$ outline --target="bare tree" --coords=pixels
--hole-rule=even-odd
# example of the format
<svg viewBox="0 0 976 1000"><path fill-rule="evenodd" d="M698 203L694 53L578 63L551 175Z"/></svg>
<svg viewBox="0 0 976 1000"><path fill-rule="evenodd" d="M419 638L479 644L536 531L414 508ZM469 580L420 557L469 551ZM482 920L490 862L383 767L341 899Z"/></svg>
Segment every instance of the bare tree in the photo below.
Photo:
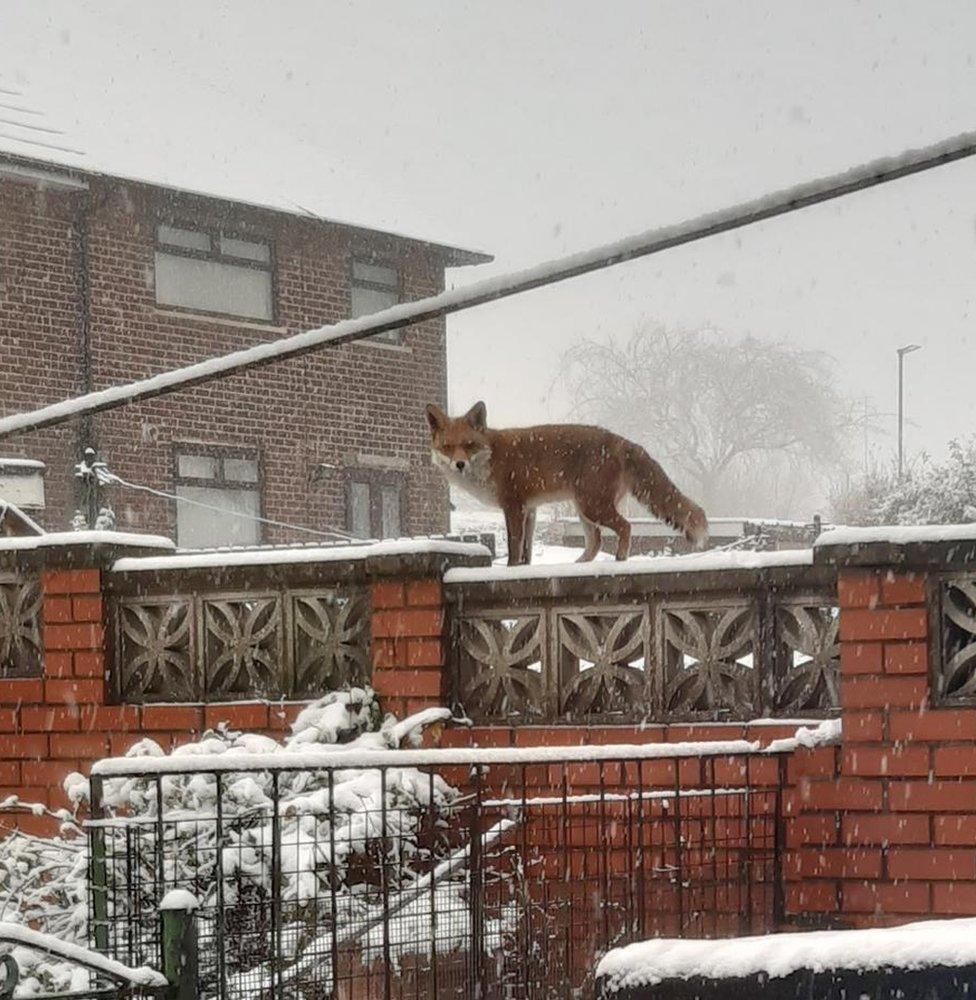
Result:
<svg viewBox="0 0 976 1000"><path fill-rule="evenodd" d="M833 363L828 355L749 337L733 340L712 331L675 331L656 326L641 329L625 343L582 340L565 353L560 371L578 417L598 422L644 445L695 490L710 512L719 513L739 493L734 484L754 480L768 466L781 471L786 460L800 473L837 459L844 449L844 431L853 424L853 406L834 388Z"/></svg>

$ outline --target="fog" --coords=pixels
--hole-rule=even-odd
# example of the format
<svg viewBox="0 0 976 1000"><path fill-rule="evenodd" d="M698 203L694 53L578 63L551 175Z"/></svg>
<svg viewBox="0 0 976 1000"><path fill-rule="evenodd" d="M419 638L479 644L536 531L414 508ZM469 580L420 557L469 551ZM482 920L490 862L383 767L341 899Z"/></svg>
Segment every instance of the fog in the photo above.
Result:
<svg viewBox="0 0 976 1000"><path fill-rule="evenodd" d="M169 182L243 198L292 203L322 215L453 242L495 254L495 264L450 273L455 284L549 258L975 127L971 96L976 90L976 7L968 3L574 3L211 3L31 3L5 3L0 34L0 86L21 91L87 166L140 176L152 164ZM974 427L972 316L976 262L975 162L965 162L846 199L449 319L450 397L454 410L484 397L494 424L563 418L573 406L556 377L560 353L580 337L625 337L644 322L718 329L828 351L836 358L841 388L879 412L878 432L851 442L857 458L895 453L896 347L914 341L924 348L906 361L906 451L944 453L946 441Z"/></svg>

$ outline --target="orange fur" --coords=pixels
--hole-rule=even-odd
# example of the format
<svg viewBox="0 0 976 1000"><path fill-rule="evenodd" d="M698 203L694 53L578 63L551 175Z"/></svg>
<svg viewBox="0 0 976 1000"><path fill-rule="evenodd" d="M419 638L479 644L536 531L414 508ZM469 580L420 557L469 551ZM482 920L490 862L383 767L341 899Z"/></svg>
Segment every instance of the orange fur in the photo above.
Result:
<svg viewBox="0 0 976 1000"><path fill-rule="evenodd" d="M587 544L580 561L592 560L600 549L600 527L612 529L618 536L617 559L626 559L629 553L631 525L619 512L618 503L629 493L654 514L681 531L699 548L708 540L707 520L703 510L680 492L661 467L642 447L601 428L581 425L546 425L517 429L496 430L486 427L486 406L479 402L461 417L451 418L433 404L427 407L434 463L441 467L449 481L482 500L497 504L504 511L509 543L509 565L527 564L530 560L536 506L550 501L573 500L580 515Z"/></svg>

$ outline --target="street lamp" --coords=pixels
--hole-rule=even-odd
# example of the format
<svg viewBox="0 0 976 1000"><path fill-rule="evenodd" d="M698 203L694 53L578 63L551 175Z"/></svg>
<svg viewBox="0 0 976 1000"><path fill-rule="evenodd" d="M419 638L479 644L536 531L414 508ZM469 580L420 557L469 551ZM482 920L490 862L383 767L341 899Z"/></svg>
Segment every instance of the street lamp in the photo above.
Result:
<svg viewBox="0 0 976 1000"><path fill-rule="evenodd" d="M898 475L900 480L903 473L904 456L903 437L904 407L904 356L914 351L921 349L921 345L910 344L897 349L898 361Z"/></svg>

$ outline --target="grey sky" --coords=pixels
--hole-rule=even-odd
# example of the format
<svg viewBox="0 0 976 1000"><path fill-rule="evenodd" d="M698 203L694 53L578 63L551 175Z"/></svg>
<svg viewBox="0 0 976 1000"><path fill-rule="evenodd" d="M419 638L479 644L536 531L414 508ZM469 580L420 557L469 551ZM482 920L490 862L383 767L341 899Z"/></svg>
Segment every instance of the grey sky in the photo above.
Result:
<svg viewBox="0 0 976 1000"><path fill-rule="evenodd" d="M454 272L453 281L467 281L739 200L976 126L976 5L968 2L800 3L523 2L227 3L4 2L0 9L0 85L14 83L87 153L89 164L245 197L288 199L327 215L458 242L495 253L491 268ZM562 416L567 402L558 390L547 399L559 352L577 336L625 336L644 319L680 326L706 324L828 350L838 358L845 387L890 412L895 400L895 346L914 340L926 348L909 359L909 448L941 451L946 438L976 430L974 295L976 276L976 163L968 162L738 233L454 317L449 322L451 396L456 408L483 396L496 424ZM893 451L893 433L879 445Z"/></svg>

